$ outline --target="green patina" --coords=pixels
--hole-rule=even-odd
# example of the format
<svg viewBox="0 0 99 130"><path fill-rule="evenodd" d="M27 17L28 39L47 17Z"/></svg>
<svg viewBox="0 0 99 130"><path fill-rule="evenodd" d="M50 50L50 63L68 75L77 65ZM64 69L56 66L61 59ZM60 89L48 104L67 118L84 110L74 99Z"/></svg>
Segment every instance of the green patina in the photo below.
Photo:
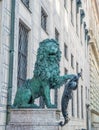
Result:
<svg viewBox="0 0 99 130"><path fill-rule="evenodd" d="M42 96L45 103L48 108L52 108L56 106L52 104L51 105L50 96L50 89L54 89L59 88L69 79L73 78L76 75L68 75L60 76L59 64L61 56L61 51L60 51L58 42L52 39L47 39L41 42L40 43L37 54L37 59L35 65L34 71L34 75L32 79L26 80L26 82L21 86L23 87L18 87L15 98L13 106L16 108L29 108L38 107L36 106L38 105L34 104L34 100L39 97Z"/></svg>

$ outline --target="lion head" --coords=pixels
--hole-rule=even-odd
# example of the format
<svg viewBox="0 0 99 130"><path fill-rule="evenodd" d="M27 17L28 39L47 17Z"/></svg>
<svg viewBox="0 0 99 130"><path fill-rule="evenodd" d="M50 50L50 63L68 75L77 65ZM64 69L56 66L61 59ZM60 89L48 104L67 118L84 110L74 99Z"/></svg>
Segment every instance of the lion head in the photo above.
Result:
<svg viewBox="0 0 99 130"><path fill-rule="evenodd" d="M52 82L53 82L54 78L59 75L60 71L59 70L59 64L61 56L61 52L59 48L59 43L53 39L47 39L41 42L40 43L37 53L37 59L35 64L34 73L34 77L37 78L41 79L42 80L46 80Z"/></svg>

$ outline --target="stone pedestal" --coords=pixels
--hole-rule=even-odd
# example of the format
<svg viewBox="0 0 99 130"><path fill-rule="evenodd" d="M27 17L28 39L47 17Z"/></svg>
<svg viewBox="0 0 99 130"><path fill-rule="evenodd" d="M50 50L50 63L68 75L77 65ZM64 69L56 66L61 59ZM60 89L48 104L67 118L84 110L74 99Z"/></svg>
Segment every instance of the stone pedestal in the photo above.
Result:
<svg viewBox="0 0 99 130"><path fill-rule="evenodd" d="M58 122L59 118L59 112L56 111L58 110L50 109L12 109L11 112L10 121L7 127L6 126L6 130L59 130L59 124L58 126L59 120Z"/></svg>

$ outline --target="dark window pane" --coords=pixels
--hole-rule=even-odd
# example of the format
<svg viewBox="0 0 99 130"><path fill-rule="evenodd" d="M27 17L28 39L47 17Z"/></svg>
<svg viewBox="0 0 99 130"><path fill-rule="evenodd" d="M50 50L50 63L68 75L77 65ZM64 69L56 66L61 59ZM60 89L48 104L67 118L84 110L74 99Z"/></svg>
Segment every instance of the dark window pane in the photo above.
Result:
<svg viewBox="0 0 99 130"><path fill-rule="evenodd" d="M47 14L43 8L41 8L41 26L46 32L47 30Z"/></svg>
<svg viewBox="0 0 99 130"><path fill-rule="evenodd" d="M84 118L83 109L83 86L81 86L81 118Z"/></svg>
<svg viewBox="0 0 99 130"><path fill-rule="evenodd" d="M83 80L83 69L81 69L81 77Z"/></svg>
<svg viewBox="0 0 99 130"><path fill-rule="evenodd" d="M67 0L64 0L64 7L66 10L67 6Z"/></svg>
<svg viewBox="0 0 99 130"><path fill-rule="evenodd" d="M56 107L57 105L57 101L58 95L58 91L59 90L55 89L55 92L54 97L55 95L54 100Z"/></svg>
<svg viewBox="0 0 99 130"><path fill-rule="evenodd" d="M64 69L64 74L67 74L68 72L68 71L65 67Z"/></svg>
<svg viewBox="0 0 99 130"><path fill-rule="evenodd" d="M55 27L55 38L58 42L59 40L59 33L57 29Z"/></svg>
<svg viewBox="0 0 99 130"><path fill-rule="evenodd" d="M66 44L64 42L64 55L66 59L68 59L67 55L68 51L67 53L68 49L68 48Z"/></svg>
<svg viewBox="0 0 99 130"><path fill-rule="evenodd" d="M86 93L86 99L88 99L87 96L88 98L87 93L87 87L85 87Z"/></svg>
<svg viewBox="0 0 99 130"><path fill-rule="evenodd" d="M71 53L71 67L74 68L74 57Z"/></svg>
<svg viewBox="0 0 99 130"><path fill-rule="evenodd" d="M74 20L74 13L73 8L74 4L73 6L74 2L75 1L71 0L71 21L73 24Z"/></svg>
<svg viewBox="0 0 99 130"><path fill-rule="evenodd" d="M20 86L23 84L26 79L27 69L27 54L28 40L28 31L25 27L25 26L20 23L19 24L19 38L18 53L18 70L17 81L17 85Z"/></svg>
<svg viewBox="0 0 99 130"><path fill-rule="evenodd" d="M72 98L71 102L72 104L71 103L72 107L72 115L74 118L74 93L72 93Z"/></svg>
<svg viewBox="0 0 99 130"><path fill-rule="evenodd" d="M78 62L76 62L76 73L78 73Z"/></svg>
<svg viewBox="0 0 99 130"><path fill-rule="evenodd" d="M77 87L77 116L79 119L79 89Z"/></svg>
<svg viewBox="0 0 99 130"><path fill-rule="evenodd" d="M54 97L55 95L54 100L56 107L57 105L57 101L58 95L58 91L59 90L55 89L55 92ZM55 27L55 38L58 42L59 40L59 33L57 29Z"/></svg>

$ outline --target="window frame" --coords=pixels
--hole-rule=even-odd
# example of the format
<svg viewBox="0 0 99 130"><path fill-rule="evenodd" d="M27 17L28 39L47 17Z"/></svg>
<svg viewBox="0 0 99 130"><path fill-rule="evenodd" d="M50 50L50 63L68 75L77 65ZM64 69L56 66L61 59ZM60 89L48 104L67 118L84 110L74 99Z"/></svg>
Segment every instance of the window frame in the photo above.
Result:
<svg viewBox="0 0 99 130"><path fill-rule="evenodd" d="M64 7L67 11L67 0L64 0Z"/></svg>
<svg viewBox="0 0 99 130"><path fill-rule="evenodd" d="M72 91L72 97L71 101L72 109L72 117L76 116L75 115L74 104L74 93Z"/></svg>
<svg viewBox="0 0 99 130"><path fill-rule="evenodd" d="M64 67L64 74L68 74L68 69Z"/></svg>
<svg viewBox="0 0 99 130"><path fill-rule="evenodd" d="M47 23L48 15L44 8L41 6L41 27L47 34Z"/></svg>
<svg viewBox="0 0 99 130"><path fill-rule="evenodd" d="M66 43L64 43L64 55L65 59L69 60L68 59L68 45L67 47Z"/></svg>
<svg viewBox="0 0 99 130"><path fill-rule="evenodd" d="M71 22L74 27L74 7L73 9L74 5L74 0L71 0Z"/></svg>
<svg viewBox="0 0 99 130"><path fill-rule="evenodd" d="M30 8L30 0L28 0L28 4L24 2L26 1L22 0L21 1L27 9L31 12L29 8Z"/></svg>
<svg viewBox="0 0 99 130"><path fill-rule="evenodd" d="M84 116L84 111L83 104L84 106L83 95L83 86L81 84L81 117L83 120Z"/></svg>
<svg viewBox="0 0 99 130"><path fill-rule="evenodd" d="M18 57L17 72L17 86L20 86L18 87L23 86L21 85L25 82L27 75L27 67L28 53L28 39L29 35L28 37L29 33L29 30L25 24L21 22L19 22L19 37L18 41L19 39L18 46ZM24 70L25 74L23 74L22 69L20 71L20 69L22 66L21 65L24 60L25 60L25 64L24 65L26 70L25 71ZM22 51L22 45L23 47L22 43L26 45L25 51L24 53L24 48ZM23 33L25 36L23 36L22 38ZM23 37L25 37L25 40L23 40L24 38ZM24 75L25 75L26 76L21 76ZM25 31L27 32L22 32ZM23 42L26 41L25 43ZM20 61L21 58L21 63Z"/></svg>
<svg viewBox="0 0 99 130"><path fill-rule="evenodd" d="M55 28L55 38L59 43L59 30L58 32L57 28Z"/></svg>
<svg viewBox="0 0 99 130"><path fill-rule="evenodd" d="M74 57L72 53L71 56L71 66L74 70Z"/></svg>

